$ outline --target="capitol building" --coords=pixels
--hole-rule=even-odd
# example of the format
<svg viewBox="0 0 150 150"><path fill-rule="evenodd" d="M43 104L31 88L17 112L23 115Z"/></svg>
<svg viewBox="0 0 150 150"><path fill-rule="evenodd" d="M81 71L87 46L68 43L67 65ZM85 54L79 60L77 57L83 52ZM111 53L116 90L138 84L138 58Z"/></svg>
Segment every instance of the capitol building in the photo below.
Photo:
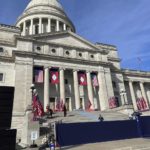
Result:
<svg viewBox="0 0 150 150"><path fill-rule="evenodd" d="M88 110L86 109L106 111L112 109L110 110L122 111L126 109L145 111L149 111L150 101L150 72L139 71L137 70L121 69L120 64L121 60L118 55L117 46L100 43L100 41L94 44L86 40L78 35L72 21L69 19L60 3L56 0L31 0L23 12L16 21L15 26L0 24L0 98L3 102L0 105L0 114L4 112L12 115L8 118L11 120L11 128L18 128L18 136L21 135L24 118L27 107L32 104L32 94L30 91L31 85L34 84L39 96L39 98L45 110L48 105L54 110L57 110L57 104L61 102L66 105L69 112L77 109ZM5 101L4 94L7 100L7 102ZM1 108L5 108L5 112Z"/></svg>

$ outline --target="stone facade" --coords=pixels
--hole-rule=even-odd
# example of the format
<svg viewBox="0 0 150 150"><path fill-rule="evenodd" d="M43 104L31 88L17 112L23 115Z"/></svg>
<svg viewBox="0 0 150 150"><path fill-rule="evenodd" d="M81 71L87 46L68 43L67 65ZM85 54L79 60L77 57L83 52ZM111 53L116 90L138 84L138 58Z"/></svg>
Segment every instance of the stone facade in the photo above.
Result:
<svg viewBox="0 0 150 150"><path fill-rule="evenodd" d="M13 111L12 128L18 128L18 137L21 137L21 129L23 124L23 120L27 106L32 103L31 94L29 91L30 87L33 82L33 77L34 67L42 67L44 72L44 83L35 83L35 86L39 94L39 97L45 109L49 103L53 109L56 107L57 99L62 99L64 103L66 103L69 110L70 111L81 108L86 109L89 100L90 100L92 109L105 110L109 110L109 104L108 100L112 97L116 97L118 101L118 107L121 107L126 104L130 105L134 110L138 109L136 100L143 96L148 106L150 106L150 72L146 72L135 70L120 69L120 60L116 46L99 43L93 44L79 36L75 32L75 27L66 15L61 5L55 0L32 0L27 7L22 15L18 19L16 25L17 27L0 24L0 73L2 77L0 82L0 86L10 86L15 87ZM49 77L50 75L49 70L52 68L58 68L60 84L53 84L49 83ZM78 84L78 72L81 71L86 74L87 82L87 86L82 86ZM92 84L91 77L91 73L96 73L99 86L95 88Z"/></svg>

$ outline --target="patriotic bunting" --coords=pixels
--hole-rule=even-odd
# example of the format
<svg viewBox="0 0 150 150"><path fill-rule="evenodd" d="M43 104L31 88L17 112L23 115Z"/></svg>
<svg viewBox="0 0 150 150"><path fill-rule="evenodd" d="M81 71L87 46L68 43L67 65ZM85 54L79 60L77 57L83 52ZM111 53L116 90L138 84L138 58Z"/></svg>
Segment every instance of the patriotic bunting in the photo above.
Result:
<svg viewBox="0 0 150 150"><path fill-rule="evenodd" d="M32 106L33 107L34 119L35 119L39 116L40 117L44 115L44 112L43 107L39 99L37 94L36 93L33 97Z"/></svg>
<svg viewBox="0 0 150 150"><path fill-rule="evenodd" d="M84 73L78 73L79 86L80 85L87 85L87 83L86 74Z"/></svg>
<svg viewBox="0 0 150 150"><path fill-rule="evenodd" d="M109 107L110 109L118 107L117 106L117 101L115 97L110 97L109 100Z"/></svg>
<svg viewBox="0 0 150 150"><path fill-rule="evenodd" d="M97 78L97 75L95 74L91 74L91 76L92 82L94 87L99 86Z"/></svg>
<svg viewBox="0 0 150 150"><path fill-rule="evenodd" d="M34 82L37 83L43 83L43 70L41 69L35 69L34 72Z"/></svg>
<svg viewBox="0 0 150 150"><path fill-rule="evenodd" d="M58 84L59 82L59 72L57 71L50 71L50 83L54 84Z"/></svg>
<svg viewBox="0 0 150 150"><path fill-rule="evenodd" d="M143 111L149 109L147 105L146 101L142 96L140 99L139 97L136 101L138 109L138 110Z"/></svg>

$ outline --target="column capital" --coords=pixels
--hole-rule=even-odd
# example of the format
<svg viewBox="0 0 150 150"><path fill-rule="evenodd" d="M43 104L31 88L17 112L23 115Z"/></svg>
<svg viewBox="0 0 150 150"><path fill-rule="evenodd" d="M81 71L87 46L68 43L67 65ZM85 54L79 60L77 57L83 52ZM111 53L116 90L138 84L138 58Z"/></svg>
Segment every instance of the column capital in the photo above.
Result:
<svg viewBox="0 0 150 150"><path fill-rule="evenodd" d="M86 73L91 73L93 71L89 70L86 70Z"/></svg>
<svg viewBox="0 0 150 150"><path fill-rule="evenodd" d="M136 82L133 80L129 80L130 83Z"/></svg>
<svg viewBox="0 0 150 150"><path fill-rule="evenodd" d="M73 72L77 71L78 73L79 69L73 69Z"/></svg>
<svg viewBox="0 0 150 150"><path fill-rule="evenodd" d="M59 67L59 70L66 70L66 68L64 67Z"/></svg>
<svg viewBox="0 0 150 150"><path fill-rule="evenodd" d="M146 82L142 81L139 81L140 84L144 84Z"/></svg>

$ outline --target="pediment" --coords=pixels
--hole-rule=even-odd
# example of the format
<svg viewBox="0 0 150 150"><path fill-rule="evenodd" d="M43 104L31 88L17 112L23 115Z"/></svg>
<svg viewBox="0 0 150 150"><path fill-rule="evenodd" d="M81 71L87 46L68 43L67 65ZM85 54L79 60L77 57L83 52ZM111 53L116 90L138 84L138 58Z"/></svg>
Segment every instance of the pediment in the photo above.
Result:
<svg viewBox="0 0 150 150"><path fill-rule="evenodd" d="M81 48L94 50L98 50L98 49L95 45L79 36L77 34L69 32L65 32L65 33L46 35L48 36L35 37L38 39L41 38L39 39L45 42L51 42L64 45L68 46Z"/></svg>

